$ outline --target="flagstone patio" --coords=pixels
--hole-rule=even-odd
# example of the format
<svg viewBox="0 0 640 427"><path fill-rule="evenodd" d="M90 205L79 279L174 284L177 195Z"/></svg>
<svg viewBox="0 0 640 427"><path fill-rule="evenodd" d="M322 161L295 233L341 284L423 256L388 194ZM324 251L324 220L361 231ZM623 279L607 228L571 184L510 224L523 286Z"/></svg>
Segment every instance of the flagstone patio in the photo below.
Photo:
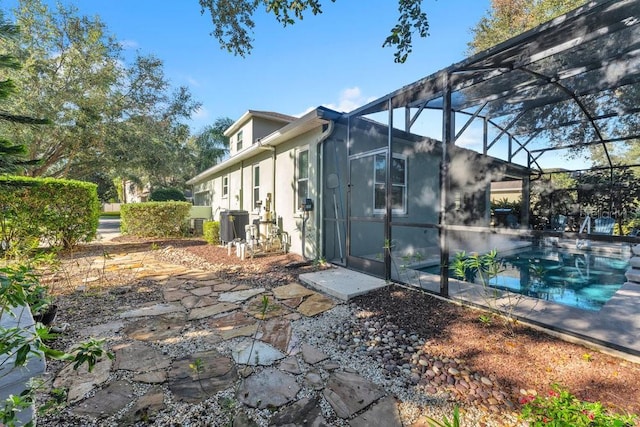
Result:
<svg viewBox="0 0 640 427"><path fill-rule="evenodd" d="M271 423L276 424L327 426L318 396L310 398L300 391L304 388L316 391L325 397L338 417L353 420L352 425L370 425L368 420L384 418L385 426L401 425L395 400L377 385L349 369L343 369L319 349L306 343L292 332L291 322L302 318L316 316L334 307L337 301L294 282L268 290L225 282L206 272L158 261L133 253L113 256L93 266L111 272L129 272L139 279L152 280L162 284L162 298L139 307L123 307L111 322L82 329L80 338L105 338L108 349L115 354L115 361L105 359L99 362L93 372L65 370L59 372L53 386L68 388L68 409L71 414L92 422L109 419L125 425L152 419L167 406L167 400L197 403L225 391L240 406L278 411ZM234 426L257 425L246 412L239 410L232 421ZM180 351L191 344L194 351ZM143 393L136 393L141 387L147 390Z"/></svg>

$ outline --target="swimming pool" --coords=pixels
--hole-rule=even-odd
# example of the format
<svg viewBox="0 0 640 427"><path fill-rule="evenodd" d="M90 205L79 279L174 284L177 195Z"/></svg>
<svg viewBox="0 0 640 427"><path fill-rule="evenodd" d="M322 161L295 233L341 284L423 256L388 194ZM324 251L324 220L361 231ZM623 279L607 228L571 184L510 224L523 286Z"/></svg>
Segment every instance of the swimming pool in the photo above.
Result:
<svg viewBox="0 0 640 427"><path fill-rule="evenodd" d="M628 258L622 255L571 251L549 247L531 248L531 249L511 255L501 257L503 271L489 282L490 286L528 296L590 311L599 311L626 281L624 274L629 265ZM423 270L427 272L438 274L438 268ZM449 277L455 277L451 271Z"/></svg>

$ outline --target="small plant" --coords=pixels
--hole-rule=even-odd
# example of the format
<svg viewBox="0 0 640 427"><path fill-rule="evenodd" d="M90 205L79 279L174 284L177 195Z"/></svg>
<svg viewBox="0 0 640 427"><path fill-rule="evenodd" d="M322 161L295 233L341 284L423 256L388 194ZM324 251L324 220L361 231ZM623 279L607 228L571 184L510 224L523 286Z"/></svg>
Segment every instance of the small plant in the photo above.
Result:
<svg viewBox="0 0 640 427"><path fill-rule="evenodd" d="M265 319L266 315L269 310L270 305L269 303L269 299L267 295L263 295L260 306L260 315L258 319L258 325ZM254 335L253 335L250 349L249 354L247 358L247 366L249 363L252 359L251 360L256 340L257 342L257 336L259 329L259 325L255 331ZM259 363L259 356L257 353L254 357L254 361L257 366Z"/></svg>
<svg viewBox="0 0 640 427"><path fill-rule="evenodd" d="M202 379L201 375L204 371L204 364L201 358L197 358L195 361L189 364L189 368L192 370L196 377L199 385L203 394L207 394L202 383Z"/></svg>
<svg viewBox="0 0 640 427"><path fill-rule="evenodd" d="M468 255L463 251L456 254L452 264L455 276L460 279L474 282L477 277L480 281L481 285L486 288L490 285L491 279L496 277L502 270L502 262L497 257L497 250L494 249L488 253L482 255L475 253Z"/></svg>
<svg viewBox="0 0 640 427"><path fill-rule="evenodd" d="M444 416L441 421L435 419L431 417L426 417L427 422L430 427L461 427L460 420L459 407L455 405L453 412L452 418L450 421L448 417Z"/></svg>
<svg viewBox="0 0 640 427"><path fill-rule="evenodd" d="M220 405L223 413L227 415L228 423L229 427L233 426L233 422L236 411L238 405L236 400L232 398L228 397L221 398Z"/></svg>
<svg viewBox="0 0 640 427"><path fill-rule="evenodd" d="M157 251L161 248L160 247L156 242L152 242L151 245L151 250L153 251Z"/></svg>
<svg viewBox="0 0 640 427"><path fill-rule="evenodd" d="M505 324L513 334L513 328L518 322L513 313L521 300L522 296L515 296L510 292L503 293L497 289L490 286L492 279L496 278L503 270L503 265L502 260L498 259L498 254L496 249L481 255L476 253L468 255L463 251L456 254L451 266L456 278L473 283L479 281L484 291L485 302L489 308L496 312L503 314L506 320ZM506 303L499 306L497 302L502 297L506 297Z"/></svg>
<svg viewBox="0 0 640 427"><path fill-rule="evenodd" d="M521 418L530 422L530 426L534 427L543 426L566 427L608 426L619 427L633 426L637 417L633 415L624 415L608 413L599 402L588 402L580 400L555 383L547 395L529 396L522 396L519 401L523 406L521 414Z"/></svg>
<svg viewBox="0 0 640 427"><path fill-rule="evenodd" d="M209 244L216 245L220 244L220 221L203 221L203 237L205 241Z"/></svg>
<svg viewBox="0 0 640 427"><path fill-rule="evenodd" d="M592 355L589 353L585 353L582 355L582 359L587 362L592 362L593 360L593 355Z"/></svg>
<svg viewBox="0 0 640 427"><path fill-rule="evenodd" d="M487 314L484 314L479 316L479 321L486 327L490 326L492 324L493 318L491 315Z"/></svg>
<svg viewBox="0 0 640 427"><path fill-rule="evenodd" d="M317 257L319 258L315 258L313 262L313 267L316 269L320 268L326 265L326 259L323 257Z"/></svg>
<svg viewBox="0 0 640 427"><path fill-rule="evenodd" d="M57 411L65 406L67 398L67 390L64 388L52 388L49 392L49 399L42 405L38 407L38 414L43 415L47 413Z"/></svg>

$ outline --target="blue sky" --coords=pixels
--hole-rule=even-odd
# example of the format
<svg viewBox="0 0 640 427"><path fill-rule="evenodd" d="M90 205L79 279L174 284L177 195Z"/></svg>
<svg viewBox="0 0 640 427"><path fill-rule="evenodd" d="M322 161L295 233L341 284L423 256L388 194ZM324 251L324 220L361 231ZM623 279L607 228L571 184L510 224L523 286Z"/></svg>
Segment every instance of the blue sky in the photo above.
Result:
<svg viewBox="0 0 640 427"><path fill-rule="evenodd" d="M198 1L118 0L60 0L64 4L75 4L81 14L100 17L130 53L154 54L164 61L166 76L174 86L186 85L202 106L190 122L193 132L221 117L238 118L249 109L274 111L297 116L321 104L342 111L348 111L463 59L471 36L470 30L489 8L489 0L424 0L423 5L430 19L430 37L414 42L414 51L405 64L394 64L393 49L380 47L397 18L397 0L352 0L322 1L325 10L322 15L310 16L292 26L284 28L270 15L262 11L256 16L254 51L246 58L237 57L221 49L215 39L208 34L213 30L208 13L201 15ZM0 2L4 11L18 3L13 0ZM44 0L46 4L55 5L56 1Z"/></svg>

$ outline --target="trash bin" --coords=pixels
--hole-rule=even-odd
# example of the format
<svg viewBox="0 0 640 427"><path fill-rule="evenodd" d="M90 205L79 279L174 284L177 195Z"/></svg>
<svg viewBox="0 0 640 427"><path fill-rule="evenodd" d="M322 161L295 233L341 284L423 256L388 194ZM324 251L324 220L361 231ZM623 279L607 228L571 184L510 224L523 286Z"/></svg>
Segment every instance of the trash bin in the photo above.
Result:
<svg viewBox="0 0 640 427"><path fill-rule="evenodd" d="M244 240L246 239L245 226L249 224L249 212L242 210L230 210L220 212L220 238L223 243L230 242L237 239Z"/></svg>

